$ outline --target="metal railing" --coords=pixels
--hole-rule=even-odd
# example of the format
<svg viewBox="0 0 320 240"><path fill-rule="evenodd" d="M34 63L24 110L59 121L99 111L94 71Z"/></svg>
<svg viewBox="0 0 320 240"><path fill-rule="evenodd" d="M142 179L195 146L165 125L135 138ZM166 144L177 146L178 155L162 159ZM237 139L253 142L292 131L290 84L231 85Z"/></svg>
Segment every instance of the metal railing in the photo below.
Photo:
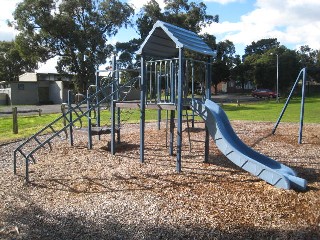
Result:
<svg viewBox="0 0 320 240"><path fill-rule="evenodd" d="M14 174L17 174L17 162L18 152L22 155L25 161L25 178L26 182L29 182L29 163L31 162L35 163L36 161L34 155L38 150L48 145L52 150L51 140L58 136L62 138L60 133L65 132L67 139L67 129L69 128L71 136L73 125L80 119L84 117L91 119L90 112L107 100L111 101L111 97L122 89L129 86L133 86L140 77L136 77L127 82L123 85L116 85L115 83L117 79L113 80L108 85L102 86L99 90L92 94L90 94L80 102L73 107L70 103L68 106L68 110L62 113L62 115L57 118L40 130L17 147L14 151L14 155L13 166ZM108 88L113 85L117 87L114 87L110 94L106 95L100 100L96 101L95 104L89 104L96 100L98 95L104 92ZM87 103L87 109L83 111L80 107ZM76 114L76 118L74 120L72 117L73 112ZM45 139L41 141L40 137L44 137ZM64 120L64 124L60 123ZM50 136L49 132L53 132ZM35 142L36 146L33 145Z"/></svg>

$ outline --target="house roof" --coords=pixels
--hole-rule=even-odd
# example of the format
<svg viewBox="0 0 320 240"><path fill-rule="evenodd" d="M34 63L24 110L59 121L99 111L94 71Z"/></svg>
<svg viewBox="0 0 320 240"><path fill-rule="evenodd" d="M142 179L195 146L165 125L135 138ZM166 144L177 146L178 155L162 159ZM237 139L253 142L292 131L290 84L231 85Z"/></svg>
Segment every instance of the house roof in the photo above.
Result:
<svg viewBox="0 0 320 240"><path fill-rule="evenodd" d="M162 21L158 21L154 24L153 28L137 52L137 54L144 54L150 56L155 56L159 57L168 58L174 57L178 55L179 48L187 49L206 55L211 56L215 56L215 52L195 33L191 31L184 29Z"/></svg>

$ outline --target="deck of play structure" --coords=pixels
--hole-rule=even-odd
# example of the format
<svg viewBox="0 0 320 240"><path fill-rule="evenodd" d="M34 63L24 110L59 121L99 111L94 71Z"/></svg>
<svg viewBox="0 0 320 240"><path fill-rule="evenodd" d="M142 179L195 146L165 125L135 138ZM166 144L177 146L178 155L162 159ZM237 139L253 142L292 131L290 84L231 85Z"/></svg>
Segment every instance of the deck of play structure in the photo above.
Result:
<svg viewBox="0 0 320 240"><path fill-rule="evenodd" d="M89 87L86 98L77 104L72 104L72 95L70 91L68 106L61 116L24 142L14 150L14 173L17 173L17 160L22 156L25 162L25 181L30 181L29 172L30 162L36 162L34 155L39 149L47 145L51 147L50 141L56 137L61 137L65 132L68 137L70 145L73 145L73 137L74 125L82 119L87 119L88 148L92 148L92 135L97 135L109 133L111 137L111 153L116 154L116 145L120 140L121 131L119 127L121 116L119 109L134 108L140 109L140 161L144 163L145 143L145 109L157 109L159 120L162 111L167 111L169 121L169 154L173 156L174 140L176 141L176 171L180 172L182 168L181 148L182 144L182 125L184 109L192 109L192 117L196 114L202 117L206 125L204 162L208 160L209 152L209 136L211 136L219 149L226 157L236 165L276 187L286 189L294 188L301 190L306 189L306 181L298 177L292 169L255 151L243 143L236 135L224 111L215 103L211 101L211 72L212 59L215 53L197 34L164 22L157 21L136 54L141 55L141 68L133 71L118 69L115 56L112 70L106 71L97 71L95 85ZM101 126L100 110L103 104L108 104L111 112L111 124L108 128ZM126 95L133 87L140 88L140 101L126 101ZM195 82L202 84L204 90L201 98L195 99ZM119 80L123 73L133 77L124 84L119 84ZM93 110L96 116L96 121L93 128L92 118ZM101 78L101 72L108 72L108 77ZM39 138L45 133L47 134L45 141ZM64 120L64 127L58 124ZM197 56L190 59L189 56ZM88 106L83 110L84 105Z"/></svg>

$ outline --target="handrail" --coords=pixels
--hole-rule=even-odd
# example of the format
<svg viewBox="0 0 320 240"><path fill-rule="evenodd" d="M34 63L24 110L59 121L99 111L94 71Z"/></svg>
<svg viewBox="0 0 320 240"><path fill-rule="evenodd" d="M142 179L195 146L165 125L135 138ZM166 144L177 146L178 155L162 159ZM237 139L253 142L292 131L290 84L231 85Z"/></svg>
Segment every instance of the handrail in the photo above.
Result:
<svg viewBox="0 0 320 240"><path fill-rule="evenodd" d="M67 111L40 130L30 137L17 147L14 151L14 174L16 174L17 164L17 153L19 152L25 159L25 178L26 182L29 182L29 162L30 158L33 159L33 154L36 152L46 144L50 142L53 138L57 136L71 126L80 119L85 116L89 117L89 112L93 110L103 102L110 98L113 95L122 89L128 86L132 86L140 77L135 77L123 85L119 86L113 91L95 104L88 107L86 111L82 111L81 114L77 114L77 118L65 124L65 126L54 132L53 126L58 122L63 119L67 119L65 115L75 112L75 109L79 109L81 105L87 102L88 98L85 99L75 106L70 105ZM36 138L43 133L50 128L54 133L44 141L42 143ZM33 140L34 140L39 144L34 148L27 154L21 149ZM98 91L94 93L89 95L89 101L90 100L95 98L99 94L114 83L115 80L109 83L108 85L104 86Z"/></svg>

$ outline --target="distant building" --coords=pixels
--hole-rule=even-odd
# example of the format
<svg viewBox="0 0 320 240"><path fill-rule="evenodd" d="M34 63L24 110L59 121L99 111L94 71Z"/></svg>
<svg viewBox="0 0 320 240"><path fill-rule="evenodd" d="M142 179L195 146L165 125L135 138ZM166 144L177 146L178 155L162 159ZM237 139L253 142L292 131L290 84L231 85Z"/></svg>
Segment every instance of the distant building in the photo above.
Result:
<svg viewBox="0 0 320 240"><path fill-rule="evenodd" d="M71 80L72 76L64 77L59 74L55 73L26 73L19 76L19 82L0 83L0 95L3 99L4 93L6 96L6 101L0 99L0 104L4 104L4 101L6 104L19 105L26 105L49 104L59 104L67 101L67 93L70 88L71 90Z"/></svg>
<svg viewBox="0 0 320 240"><path fill-rule="evenodd" d="M245 91L251 91L254 87L254 86L251 81L246 82L243 90L241 84L236 82L237 81L231 80L227 82L220 82L217 86L217 91L221 93L239 93Z"/></svg>

